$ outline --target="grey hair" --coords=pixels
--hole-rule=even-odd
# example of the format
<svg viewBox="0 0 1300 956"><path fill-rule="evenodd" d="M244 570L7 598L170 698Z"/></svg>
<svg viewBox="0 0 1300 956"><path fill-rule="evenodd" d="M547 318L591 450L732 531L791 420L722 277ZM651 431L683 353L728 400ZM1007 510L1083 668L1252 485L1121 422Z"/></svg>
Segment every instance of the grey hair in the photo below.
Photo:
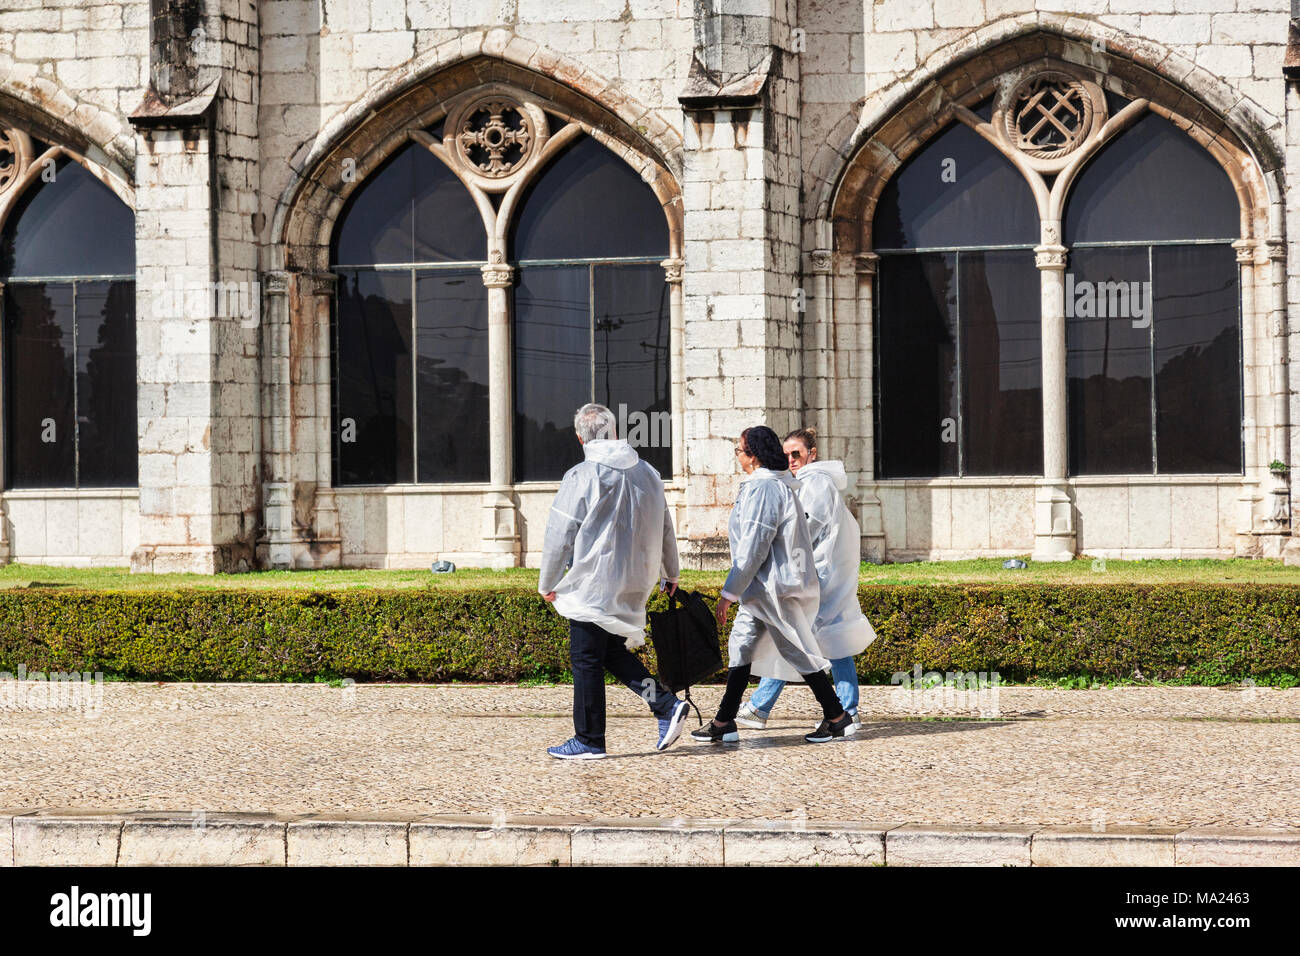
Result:
<svg viewBox="0 0 1300 956"><path fill-rule="evenodd" d="M597 404L586 404L576 411L574 419L574 430L583 442L601 439L613 439L617 437L616 432L617 422L615 416L607 407Z"/></svg>

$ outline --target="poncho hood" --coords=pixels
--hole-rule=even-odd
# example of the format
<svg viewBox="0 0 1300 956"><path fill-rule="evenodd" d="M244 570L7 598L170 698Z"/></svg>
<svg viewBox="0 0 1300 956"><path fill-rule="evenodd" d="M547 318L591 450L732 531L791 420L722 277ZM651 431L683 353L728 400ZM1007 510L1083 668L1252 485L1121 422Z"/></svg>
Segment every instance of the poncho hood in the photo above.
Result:
<svg viewBox="0 0 1300 956"><path fill-rule="evenodd" d="M639 455L626 440L616 439L596 439L583 443L583 449L586 460L618 469L625 470L634 466L640 461Z"/></svg>
<svg viewBox="0 0 1300 956"><path fill-rule="evenodd" d="M762 467L758 467L752 472L742 478L740 483L766 478L779 480L793 489L798 489L798 479L788 470L776 471Z"/></svg>
<svg viewBox="0 0 1300 956"><path fill-rule="evenodd" d="M830 478L837 490L843 493L848 486L847 475L843 462L836 460L817 460L800 467L797 477L801 478L805 476L820 473Z"/></svg>

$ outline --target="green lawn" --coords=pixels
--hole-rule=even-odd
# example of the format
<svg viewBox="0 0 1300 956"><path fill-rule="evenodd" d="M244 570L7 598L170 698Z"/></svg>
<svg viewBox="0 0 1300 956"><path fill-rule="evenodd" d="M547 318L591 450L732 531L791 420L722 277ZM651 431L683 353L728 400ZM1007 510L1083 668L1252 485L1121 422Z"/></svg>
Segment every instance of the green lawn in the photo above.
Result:
<svg viewBox="0 0 1300 956"><path fill-rule="evenodd" d="M75 588L129 590L185 587L196 588L292 588L315 589L435 587L439 588L535 589L536 569L489 570L463 569L449 575L435 575L426 570L396 571L381 570L271 571L232 575L131 575L126 568L69 569L36 565L13 564L0 568L0 588ZM1022 570L1003 570L1001 558L862 566L862 582L872 584L985 583L1017 581L1041 583L1300 583L1300 568L1285 568L1280 560L1107 561L1103 564L1086 558L1067 563L1033 564ZM683 576L686 587L717 587L723 582L723 572L687 572Z"/></svg>

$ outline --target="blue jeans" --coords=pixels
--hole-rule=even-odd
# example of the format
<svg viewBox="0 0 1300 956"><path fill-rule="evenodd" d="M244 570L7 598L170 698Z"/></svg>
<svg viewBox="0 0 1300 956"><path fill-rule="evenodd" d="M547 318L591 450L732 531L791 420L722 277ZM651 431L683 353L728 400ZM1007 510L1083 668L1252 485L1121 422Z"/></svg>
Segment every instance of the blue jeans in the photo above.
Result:
<svg viewBox="0 0 1300 956"><path fill-rule="evenodd" d="M859 686L854 657L847 657L831 661L831 675L835 685L836 692L845 710L850 714L856 714L859 700ZM750 698L750 704L765 717L769 716L784 687L786 682L777 678L764 677L760 682Z"/></svg>

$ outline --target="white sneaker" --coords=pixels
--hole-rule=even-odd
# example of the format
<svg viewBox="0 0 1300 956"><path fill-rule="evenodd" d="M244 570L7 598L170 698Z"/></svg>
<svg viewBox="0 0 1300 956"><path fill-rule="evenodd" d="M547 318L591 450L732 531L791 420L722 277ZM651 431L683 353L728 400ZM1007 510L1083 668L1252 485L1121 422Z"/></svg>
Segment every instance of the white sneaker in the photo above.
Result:
<svg viewBox="0 0 1300 956"><path fill-rule="evenodd" d="M759 729L765 728L768 718L763 715L747 701L740 706L734 721L739 725L750 728Z"/></svg>

